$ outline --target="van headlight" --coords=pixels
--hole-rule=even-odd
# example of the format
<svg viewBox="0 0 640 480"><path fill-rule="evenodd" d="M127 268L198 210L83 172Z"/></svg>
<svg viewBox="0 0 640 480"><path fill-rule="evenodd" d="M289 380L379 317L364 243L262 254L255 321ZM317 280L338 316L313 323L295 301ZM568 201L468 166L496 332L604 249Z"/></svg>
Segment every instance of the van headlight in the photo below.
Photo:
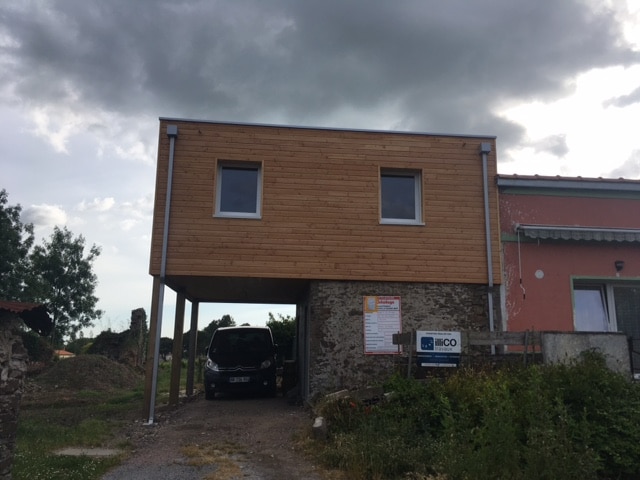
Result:
<svg viewBox="0 0 640 480"><path fill-rule="evenodd" d="M260 366L260 369L265 369L269 368L272 364L272 363L271 359L267 359L262 362Z"/></svg>
<svg viewBox="0 0 640 480"><path fill-rule="evenodd" d="M210 358L208 358L205 365L205 368L209 370L217 372L219 371L219 367L217 363L213 362Z"/></svg>

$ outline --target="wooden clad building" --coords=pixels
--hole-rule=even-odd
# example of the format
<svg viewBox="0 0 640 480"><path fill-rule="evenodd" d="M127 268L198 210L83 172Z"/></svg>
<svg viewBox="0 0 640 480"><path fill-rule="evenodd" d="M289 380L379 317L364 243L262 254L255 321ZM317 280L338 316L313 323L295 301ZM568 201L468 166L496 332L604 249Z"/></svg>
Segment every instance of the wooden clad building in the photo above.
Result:
<svg viewBox="0 0 640 480"><path fill-rule="evenodd" d="M193 302L289 303L298 305L301 379L304 396L361 380L342 371L337 382L334 370L313 373L330 353L321 349L327 339L317 337L330 330L339 337L357 337L351 357L338 360L354 366L385 361L363 355L362 295L393 295L402 297L402 329L409 330L419 325L452 328L471 321L488 330L487 287L501 284L496 173L495 137L327 129L209 122L162 118L160 124L150 275ZM315 302L326 296L331 299L321 306ZM344 303L335 299L350 291Z"/></svg>

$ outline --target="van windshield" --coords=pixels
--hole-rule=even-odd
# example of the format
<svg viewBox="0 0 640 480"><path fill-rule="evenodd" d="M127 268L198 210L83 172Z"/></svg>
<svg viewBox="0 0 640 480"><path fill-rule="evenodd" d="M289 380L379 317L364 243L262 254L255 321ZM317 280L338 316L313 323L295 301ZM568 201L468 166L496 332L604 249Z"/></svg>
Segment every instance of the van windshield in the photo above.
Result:
<svg viewBox="0 0 640 480"><path fill-rule="evenodd" d="M218 330L214 335L210 349L210 357L215 354L222 355L244 355L262 358L269 356L272 352L272 341L268 330L260 329L234 329L230 330Z"/></svg>

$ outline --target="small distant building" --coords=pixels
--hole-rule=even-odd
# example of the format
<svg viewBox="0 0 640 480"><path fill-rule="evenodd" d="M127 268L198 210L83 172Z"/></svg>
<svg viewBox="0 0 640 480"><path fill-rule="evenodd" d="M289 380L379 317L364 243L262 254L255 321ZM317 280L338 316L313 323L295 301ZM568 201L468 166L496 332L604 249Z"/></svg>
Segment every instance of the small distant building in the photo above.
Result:
<svg viewBox="0 0 640 480"><path fill-rule="evenodd" d="M54 357L61 360L64 359L70 358L75 356L75 354L71 352L64 350L54 350Z"/></svg>

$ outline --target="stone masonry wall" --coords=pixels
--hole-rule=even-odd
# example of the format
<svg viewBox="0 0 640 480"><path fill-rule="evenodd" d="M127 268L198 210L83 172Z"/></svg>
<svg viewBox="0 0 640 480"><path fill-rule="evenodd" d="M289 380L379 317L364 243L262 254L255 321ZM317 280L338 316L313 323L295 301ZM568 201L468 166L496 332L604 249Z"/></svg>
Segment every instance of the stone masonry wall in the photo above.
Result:
<svg viewBox="0 0 640 480"><path fill-rule="evenodd" d="M318 281L312 283L310 289L310 344L309 377L310 398L342 389L361 388L378 382L388 377L394 370L395 355L364 355L364 334L363 297L371 295L382 296L401 296L402 331L423 330L489 330L487 307L487 287L483 285L461 284L445 284ZM501 303L494 297L494 307Z"/></svg>
<svg viewBox="0 0 640 480"><path fill-rule="evenodd" d="M22 391L23 379L26 369L28 355L23 346L20 334L20 329L22 322L18 317L12 314L0 314L0 480L11 480L11 468L15 446L15 440L18 422L18 415Z"/></svg>

